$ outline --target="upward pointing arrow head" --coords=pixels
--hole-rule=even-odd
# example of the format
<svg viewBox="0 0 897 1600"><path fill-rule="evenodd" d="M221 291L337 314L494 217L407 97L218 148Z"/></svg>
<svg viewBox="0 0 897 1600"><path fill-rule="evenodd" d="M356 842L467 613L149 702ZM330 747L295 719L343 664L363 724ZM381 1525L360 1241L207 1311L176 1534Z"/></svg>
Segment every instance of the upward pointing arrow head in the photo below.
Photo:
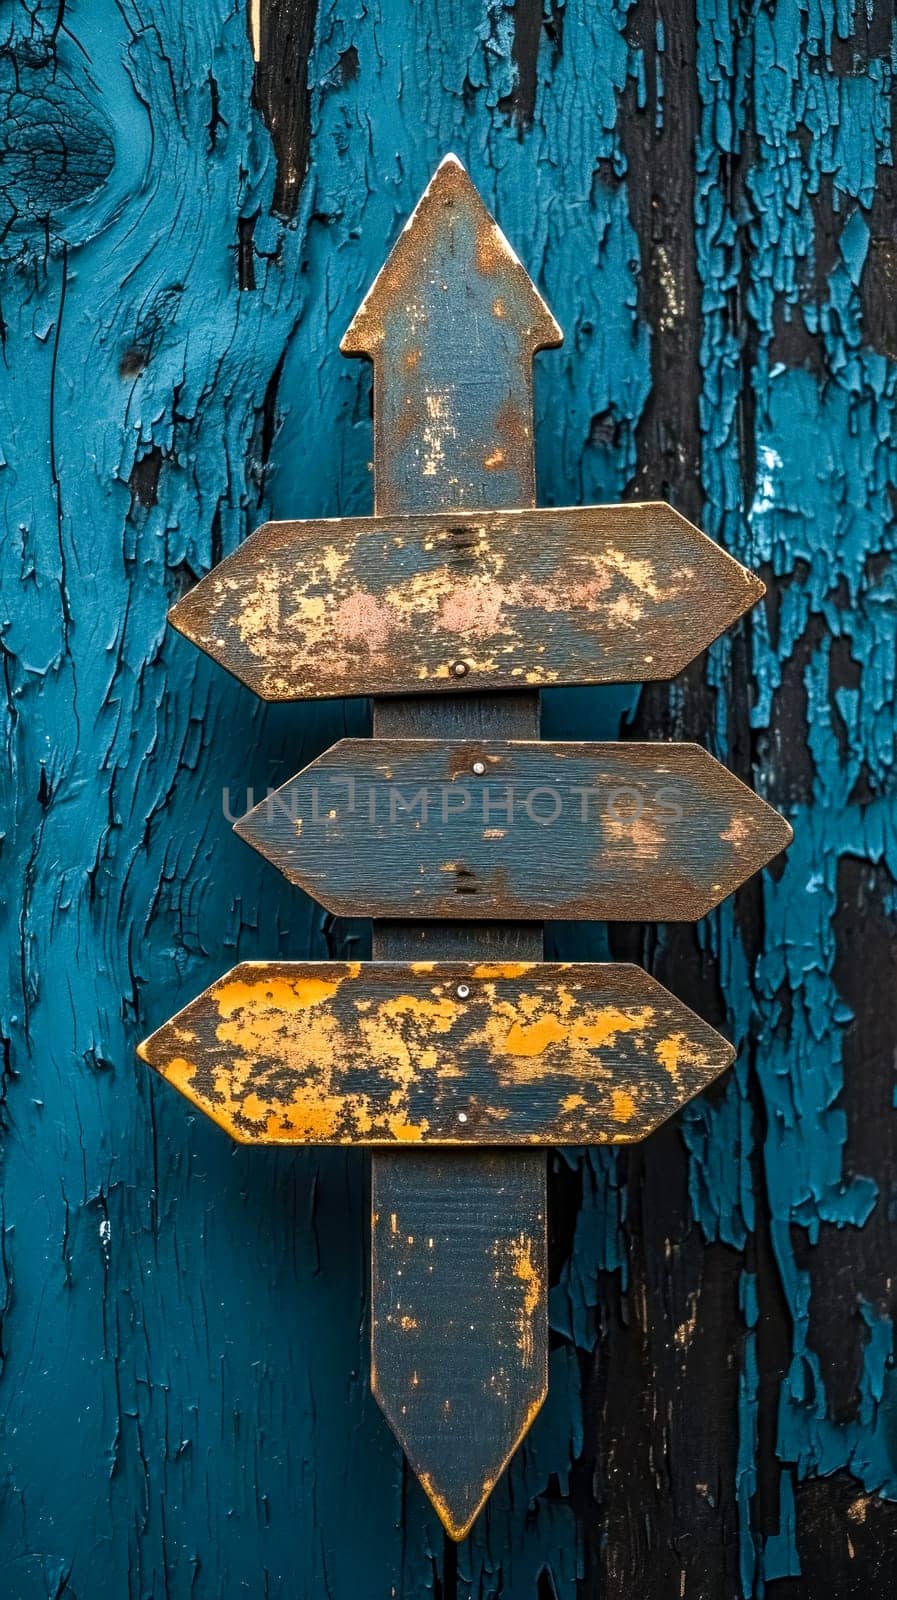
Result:
<svg viewBox="0 0 897 1600"><path fill-rule="evenodd" d="M562 332L455 155L445 157L357 312L340 346L345 355L369 355L374 363L375 496L377 512L534 504L535 495L532 429L532 356L537 350L562 343Z"/></svg>

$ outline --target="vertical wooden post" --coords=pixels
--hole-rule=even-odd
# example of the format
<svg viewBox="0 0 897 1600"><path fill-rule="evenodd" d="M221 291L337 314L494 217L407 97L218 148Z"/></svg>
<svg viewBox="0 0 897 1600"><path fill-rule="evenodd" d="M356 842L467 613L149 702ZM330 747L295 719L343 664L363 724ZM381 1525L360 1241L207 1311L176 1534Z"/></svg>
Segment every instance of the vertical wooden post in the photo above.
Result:
<svg viewBox="0 0 897 1600"><path fill-rule="evenodd" d="M485 1149L466 1152L375 1152L372 1157L372 1389L451 1538L462 1539L545 1397L547 1375L546 1153ZM374 362L374 499L377 513L535 505L531 360L536 349L561 342L560 331L456 159L444 160L342 342L343 353L370 355ZM374 733L397 736L534 738L539 732L539 693L382 699L374 701ZM490 961L537 959L543 952L542 925L433 925L377 922L374 927L374 957L395 960L481 956ZM459 915L476 885L459 877ZM460 637L456 674L464 681L464 639Z"/></svg>

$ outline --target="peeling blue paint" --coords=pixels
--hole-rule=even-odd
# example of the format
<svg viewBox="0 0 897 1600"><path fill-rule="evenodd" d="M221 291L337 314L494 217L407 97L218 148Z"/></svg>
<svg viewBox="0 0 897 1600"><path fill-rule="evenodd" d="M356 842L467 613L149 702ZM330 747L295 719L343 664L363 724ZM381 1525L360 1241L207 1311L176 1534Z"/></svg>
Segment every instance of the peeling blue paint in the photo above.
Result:
<svg viewBox="0 0 897 1600"><path fill-rule="evenodd" d="M4 639L11 792L3 887L8 949L0 1313L4 1412L4 1546L10 1598L139 1596L433 1595L443 1558L440 1533L367 1393L363 1172L353 1155L235 1150L133 1061L133 1042L239 959L364 953L364 930L331 924L232 838L221 797L279 782L341 735L365 731L363 706L263 707L165 628L167 602L267 515L341 515L371 509L369 378L338 355L338 341L397 230L445 150L456 149L560 319L567 342L537 361L539 494L549 504L618 498L633 482L661 329L643 316L647 247L635 223L621 107L641 106L658 130L670 119L671 40L653 15L642 47L631 42L636 5L567 0L561 50L541 33L532 124L522 131L502 106L515 84L515 8L505 2L321 4L310 71L311 168L290 226L271 215L274 152L254 102L247 18L218 0L183 8L71 0L59 29L56 2L13 12L19 50L46 101L76 112L88 156L45 222L40 176L21 166L20 213L3 240L4 395L0 485L7 536ZM811 1324L815 1289L807 1258L833 1230L859 1236L892 1198L883 1175L854 1170L845 1108L845 1044L856 1015L837 987L839 869L858 861L879 873L886 913L893 917L897 832L893 793L897 648L894 511L897 368L871 336L862 292L875 237L869 212L891 156L894 51L839 71L832 55L861 25L846 0L779 0L765 7L698 0L695 214L704 526L736 556L767 571L778 602L748 629L756 781L762 790L795 764L794 845L781 874L764 878L762 948L750 948L730 904L699 930L742 1055L723 1092L688 1108L681 1120L694 1225L708 1246L745 1255L767 1234L793 1349L777 1395L778 1532L756 1531L763 1281L746 1263L734 1343L713 1360L738 1362L736 1508L743 1594L801 1570L801 1484L843 1470L863 1493L897 1498L897 1405L892 1317L858 1292L844 1314L862 1325L862 1367L854 1416L834 1417ZM583 1384L603 1326L605 1285L630 1290L632 1218L617 1156L597 1151L563 1158L584 1199L552 1299L552 1394L459 1562L459 1596L536 1596L540 1574L570 1600L587 1567L570 1484L590 1427ZM636 710L635 689L546 695L546 737L613 737ZM708 661L714 754L728 753L734 646L722 640ZM802 695L809 733L799 761L775 743L785 691ZM552 929L552 954L607 957L602 929ZM255 289L240 288L238 218L247 228ZM39 76L51 42L58 55L54 86ZM782 354L782 329L800 333L802 355ZM838 650L854 675L829 689ZM822 250L821 215L831 216L836 249Z"/></svg>

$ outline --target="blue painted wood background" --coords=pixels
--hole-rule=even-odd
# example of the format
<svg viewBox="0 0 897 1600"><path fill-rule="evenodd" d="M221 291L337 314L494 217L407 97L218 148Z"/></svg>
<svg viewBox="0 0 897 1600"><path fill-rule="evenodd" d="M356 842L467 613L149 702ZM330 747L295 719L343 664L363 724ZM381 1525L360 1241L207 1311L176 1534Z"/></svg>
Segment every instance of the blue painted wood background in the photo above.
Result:
<svg viewBox="0 0 897 1600"><path fill-rule="evenodd" d="M9 967L3 1008L2 1411L2 1592L10 1600L212 1600L217 1597L571 1600L575 1596L845 1597L897 1577L897 1385L893 1369L895 1165L895 580L897 245L891 104L895 42L890 5L839 0L547 0L419 0L260 0L257 16L227 0L10 0L0 21L3 632L7 752L2 888ZM551 1397L468 1545L449 1550L367 1391L364 1158L355 1153L265 1153L236 1148L134 1060L133 1044L238 959L363 954L364 927L332 922L231 835L229 820L344 733L367 730L363 704L266 709L165 627L166 606L266 516L362 513L371 508L369 371L338 356L338 339L411 206L445 150L456 149L564 326L566 345L537 359L540 499L565 504L663 493L769 582L767 606L672 688L547 694L548 737L697 737L791 817L797 837L785 864L694 930L614 932L612 950L638 959L740 1044L728 1081L639 1150L554 1160ZM601 929L555 928L549 953L583 959L609 950Z"/></svg>

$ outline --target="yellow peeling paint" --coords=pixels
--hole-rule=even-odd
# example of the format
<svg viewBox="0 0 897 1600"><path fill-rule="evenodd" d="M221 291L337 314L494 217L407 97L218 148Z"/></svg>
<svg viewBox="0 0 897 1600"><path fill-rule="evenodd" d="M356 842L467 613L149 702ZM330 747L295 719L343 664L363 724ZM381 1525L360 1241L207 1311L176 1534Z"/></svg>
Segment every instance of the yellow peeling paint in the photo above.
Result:
<svg viewBox="0 0 897 1600"><path fill-rule="evenodd" d="M618 1034L644 1030L648 1016L645 1009L626 1013L613 1006L591 1009L585 1017L569 1020L552 1012L527 1025L515 1021L507 1032L502 1046L504 1053L517 1057L534 1057L540 1055L552 1045L565 1043L584 1044L595 1050L614 1042Z"/></svg>
<svg viewBox="0 0 897 1600"><path fill-rule="evenodd" d="M428 1128L427 1122L423 1119L420 1124L412 1124L396 1116L388 1118L388 1127L393 1138L400 1142L421 1142Z"/></svg>
<svg viewBox="0 0 897 1600"><path fill-rule="evenodd" d="M250 1007L289 1014L333 999L343 982L343 978L327 979L310 977L298 979L267 978L254 981L236 980L225 982L214 990L215 1001L222 1018L231 1016L239 1007Z"/></svg>
<svg viewBox="0 0 897 1600"><path fill-rule="evenodd" d="M513 1242L512 1247L513 1268L515 1275L524 1287L523 1312L529 1320L538 1308L544 1286L533 1262L533 1239L521 1231L518 1239Z"/></svg>
<svg viewBox="0 0 897 1600"><path fill-rule="evenodd" d="M521 1292L515 1315L517 1346L523 1361L528 1367L533 1363L535 1349L534 1322L546 1291L546 1285L534 1258L535 1242L531 1234L521 1231L517 1237L495 1241L494 1252L496 1261L495 1276L496 1292L502 1291L509 1283L515 1283Z"/></svg>
<svg viewBox="0 0 897 1600"><path fill-rule="evenodd" d="M506 1127L522 1144L564 1138L628 1139L645 1132L726 1062L726 1046L669 1026L653 1005L602 1004L576 977L577 967L556 967L550 984L538 982L539 963L491 962L449 965L422 960L411 967L408 990L351 984L364 971L359 963L308 969L251 962L236 970L141 1046L141 1054L191 1101L242 1142L290 1144L487 1143ZM457 995L466 977L471 993Z"/></svg>
<svg viewBox="0 0 897 1600"><path fill-rule="evenodd" d="M323 550L320 555L321 564L331 584L335 582L345 567L351 556L351 548L347 545L338 546L330 545Z"/></svg>
<svg viewBox="0 0 897 1600"><path fill-rule="evenodd" d="M635 1100L631 1092L622 1088L612 1090L612 1116L617 1123L629 1122L635 1113L636 1107Z"/></svg>
<svg viewBox="0 0 897 1600"><path fill-rule="evenodd" d="M453 1025L463 1014L463 1007L455 1000L447 998L431 999L418 995L400 994L381 1003L377 1011L378 1018L384 1020L402 1017L408 1017L438 1034L447 1034Z"/></svg>
<svg viewBox="0 0 897 1600"><path fill-rule="evenodd" d="M195 1065L188 1060L176 1056L165 1065L165 1077L174 1087L191 1099L190 1085L196 1071Z"/></svg>
<svg viewBox="0 0 897 1600"><path fill-rule="evenodd" d="M679 1031L669 1035L655 1045L655 1058L677 1085L679 1081L682 1067L698 1064L700 1058L686 1036Z"/></svg>

